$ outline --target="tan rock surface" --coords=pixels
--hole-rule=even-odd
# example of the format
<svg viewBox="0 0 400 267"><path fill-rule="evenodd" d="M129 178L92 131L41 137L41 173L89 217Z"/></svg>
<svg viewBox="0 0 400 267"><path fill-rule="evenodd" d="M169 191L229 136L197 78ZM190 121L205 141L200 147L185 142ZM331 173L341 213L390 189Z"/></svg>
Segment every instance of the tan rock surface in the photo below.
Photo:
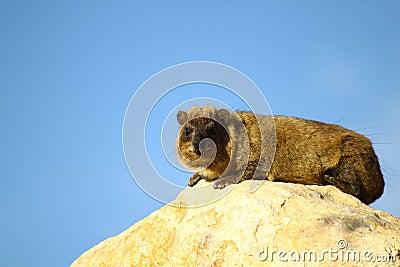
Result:
<svg viewBox="0 0 400 267"><path fill-rule="evenodd" d="M213 188L200 193L194 188L186 188L174 202L182 207L166 206L148 216L120 234L104 241L87 251L74 262L71 266L243 266L320 266L323 261L323 266L400 266L400 219L365 205L357 199L331 186L312 186L264 181L261 187L254 193L249 193L250 180L237 185L223 198L211 204L195 208L188 208L183 206L194 204L213 194Z"/></svg>

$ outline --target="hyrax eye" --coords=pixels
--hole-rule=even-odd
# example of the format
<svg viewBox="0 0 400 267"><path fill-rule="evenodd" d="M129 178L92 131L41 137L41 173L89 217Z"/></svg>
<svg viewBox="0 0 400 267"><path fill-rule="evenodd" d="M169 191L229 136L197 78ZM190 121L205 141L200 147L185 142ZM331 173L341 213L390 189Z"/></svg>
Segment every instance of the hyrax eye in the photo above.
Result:
<svg viewBox="0 0 400 267"><path fill-rule="evenodd" d="M217 129L216 125L215 125L211 127L210 130L210 134L213 134L211 135L216 134Z"/></svg>
<svg viewBox="0 0 400 267"><path fill-rule="evenodd" d="M185 128L184 131L185 135L188 136L189 136L191 132L189 128Z"/></svg>

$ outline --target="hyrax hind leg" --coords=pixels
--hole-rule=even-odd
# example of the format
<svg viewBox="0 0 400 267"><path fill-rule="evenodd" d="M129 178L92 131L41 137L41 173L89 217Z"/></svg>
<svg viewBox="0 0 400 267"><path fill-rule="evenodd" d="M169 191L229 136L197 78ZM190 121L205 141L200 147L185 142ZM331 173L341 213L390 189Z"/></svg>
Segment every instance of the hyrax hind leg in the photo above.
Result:
<svg viewBox="0 0 400 267"><path fill-rule="evenodd" d="M355 157L342 157L336 167L325 172L324 176L324 180L326 184L335 186L344 192L352 195L358 198L364 202L362 198L363 193L363 187L360 176L360 172L355 165L356 163L357 165Z"/></svg>
<svg viewBox="0 0 400 267"><path fill-rule="evenodd" d="M341 156L337 165L327 170L324 174L324 183L333 185L345 192L350 194L358 198L363 202L367 204L371 203L382 195L384 186L384 182L377 157L375 154L370 142L366 137L354 135L356 136L346 136L342 139L341 148Z"/></svg>

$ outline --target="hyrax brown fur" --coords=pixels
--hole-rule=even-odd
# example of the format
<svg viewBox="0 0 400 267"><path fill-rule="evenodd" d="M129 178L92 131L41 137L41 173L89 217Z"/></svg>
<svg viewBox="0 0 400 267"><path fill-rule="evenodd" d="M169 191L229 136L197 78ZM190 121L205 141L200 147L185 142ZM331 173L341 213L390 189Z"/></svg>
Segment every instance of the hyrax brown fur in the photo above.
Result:
<svg viewBox="0 0 400 267"><path fill-rule="evenodd" d="M217 109L209 105L202 107L191 107L187 112L179 111L177 117L180 128L177 143L178 160L188 169L193 170L203 169L196 172L188 181L188 186L194 186L199 180L203 179L210 182L216 180L213 187L221 189L230 184L236 183L249 179L267 179L271 181L279 181L306 184L327 185L333 185L341 190L358 198L366 204L372 203L383 194L384 182L377 157L369 139L362 135L337 125L291 117L281 116L268 116L256 115L251 112L230 112L225 109ZM213 140L215 147L201 140Z"/></svg>

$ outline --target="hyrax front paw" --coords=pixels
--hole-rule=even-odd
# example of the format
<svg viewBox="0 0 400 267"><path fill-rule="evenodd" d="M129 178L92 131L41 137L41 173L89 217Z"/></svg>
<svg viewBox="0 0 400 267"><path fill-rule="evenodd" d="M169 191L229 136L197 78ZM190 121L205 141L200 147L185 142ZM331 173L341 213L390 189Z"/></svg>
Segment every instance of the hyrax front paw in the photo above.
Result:
<svg viewBox="0 0 400 267"><path fill-rule="evenodd" d="M196 173L189 179L188 184L188 186L192 187L198 183L198 182L202 179L204 178L200 175Z"/></svg>
<svg viewBox="0 0 400 267"><path fill-rule="evenodd" d="M213 184L213 188L216 189L222 189L231 184L237 184L238 181L239 180L234 177L224 177L219 179Z"/></svg>

